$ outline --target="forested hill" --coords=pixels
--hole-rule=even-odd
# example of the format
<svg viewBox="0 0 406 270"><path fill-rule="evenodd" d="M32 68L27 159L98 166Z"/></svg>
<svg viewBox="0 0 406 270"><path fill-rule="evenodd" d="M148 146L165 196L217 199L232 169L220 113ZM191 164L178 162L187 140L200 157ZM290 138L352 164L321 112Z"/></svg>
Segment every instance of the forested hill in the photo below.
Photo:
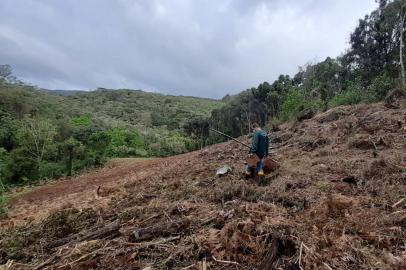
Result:
<svg viewBox="0 0 406 270"><path fill-rule="evenodd" d="M0 183L18 183L43 178L52 178L67 175L86 167L101 165L110 157L137 157L168 156L195 150L201 146L200 138L193 138L184 133L183 125L191 119L208 117L213 109L223 107L222 101L192 97L170 96L136 90L113 90L101 89L89 92L77 91L70 93L65 91L63 95L26 85L13 77L10 67L6 65L0 66L1 72L0 83Z"/></svg>
<svg viewBox="0 0 406 270"><path fill-rule="evenodd" d="M78 93L85 92L84 90L55 90L41 89L41 90L49 93L58 95L63 96L69 96L74 95Z"/></svg>
<svg viewBox="0 0 406 270"><path fill-rule="evenodd" d="M85 108L90 108L94 116L108 123L115 124L121 124L126 123L141 129L156 127L165 127L170 130L179 129L188 121L193 118L208 117L212 110L222 106L222 102L217 100L201 98L180 96L175 96L146 92L139 90L113 90L101 89L96 91L86 92L79 92L73 95L68 95L66 99Z"/></svg>
<svg viewBox="0 0 406 270"><path fill-rule="evenodd" d="M25 116L51 118L59 119L65 117L84 117L106 127L136 127L142 130L149 128L164 128L170 130L181 129L186 122L193 118L206 117L210 115L211 111L222 107L224 103L218 100L194 97L166 95L138 90L106 89L91 91L75 91L63 90L59 91L39 90L26 85L4 84L0 86L0 109L16 118L21 118Z"/></svg>

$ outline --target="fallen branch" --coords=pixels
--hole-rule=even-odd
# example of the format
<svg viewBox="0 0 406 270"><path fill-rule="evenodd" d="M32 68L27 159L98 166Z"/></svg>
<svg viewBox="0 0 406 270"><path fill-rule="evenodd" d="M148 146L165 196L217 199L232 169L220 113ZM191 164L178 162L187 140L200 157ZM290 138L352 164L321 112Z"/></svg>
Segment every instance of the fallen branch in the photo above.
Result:
<svg viewBox="0 0 406 270"><path fill-rule="evenodd" d="M129 239L130 242L140 242L152 239L163 236L168 236L172 234L175 234L188 228L191 222L187 219L184 219L177 222L166 222L153 225L153 226L142 228L135 230L130 234Z"/></svg>
<svg viewBox="0 0 406 270"><path fill-rule="evenodd" d="M207 265L206 258L203 258L202 265L202 270L207 270Z"/></svg>
<svg viewBox="0 0 406 270"><path fill-rule="evenodd" d="M303 268L301 266L302 250L303 250L303 242L301 242L299 254L299 259L298 264L300 269L303 270Z"/></svg>
<svg viewBox="0 0 406 270"><path fill-rule="evenodd" d="M302 244L306 249L310 251L310 248L308 247L302 242Z"/></svg>
<svg viewBox="0 0 406 270"><path fill-rule="evenodd" d="M389 214L391 216L392 215L406 213L406 210L398 210L400 211L396 211Z"/></svg>
<svg viewBox="0 0 406 270"><path fill-rule="evenodd" d="M162 213L158 213L158 214L153 215L139 222L139 224L143 224L146 223L146 222L158 217L159 217L163 214Z"/></svg>
<svg viewBox="0 0 406 270"><path fill-rule="evenodd" d="M214 217L210 217L204 220L200 223L200 226L204 226L207 225L213 221L216 220L217 216L212 216Z"/></svg>
<svg viewBox="0 0 406 270"><path fill-rule="evenodd" d="M230 261L220 260L216 259L213 255L212 257L215 262L227 264L239 265L239 264L238 262Z"/></svg>
<svg viewBox="0 0 406 270"><path fill-rule="evenodd" d="M397 202L391 206L393 207L391 208L394 208L401 204L405 199L406 198L403 198Z"/></svg>
<svg viewBox="0 0 406 270"><path fill-rule="evenodd" d="M72 265L86 259L92 255L96 254L94 253L96 252L92 253L86 254L82 256L78 259L74 261L68 263L58 267L58 269L63 269L68 266L70 266L72 269Z"/></svg>
<svg viewBox="0 0 406 270"><path fill-rule="evenodd" d="M323 263L329 270L333 270L329 265L324 262Z"/></svg>
<svg viewBox="0 0 406 270"><path fill-rule="evenodd" d="M92 240L106 238L113 238L119 235L120 222L118 220L112 223L111 223L106 226L91 232L87 231L76 234L65 238L59 239L48 244L46 248L50 249L61 246L67 243L77 243L89 240Z"/></svg>
<svg viewBox="0 0 406 270"><path fill-rule="evenodd" d="M187 270L192 268L197 264L193 264L186 267L180 269L182 270Z"/></svg>
<svg viewBox="0 0 406 270"><path fill-rule="evenodd" d="M30 265L31 264L17 263L13 261L15 260L11 260L7 261L7 263L3 265L0 265L0 270L7 269L29 269L38 270L46 266L50 263L56 258L59 256L52 256L51 258L40 264L36 266Z"/></svg>
<svg viewBox="0 0 406 270"><path fill-rule="evenodd" d="M6 269L7 269L11 268L12 264L13 266L14 260L8 260L6 264L5 263Z"/></svg>
<svg viewBox="0 0 406 270"><path fill-rule="evenodd" d="M378 151L378 149L375 143L372 139L370 139L371 143L372 143L375 150L376 151Z"/></svg>
<svg viewBox="0 0 406 270"><path fill-rule="evenodd" d="M180 239L180 236L174 236L176 237L171 237L163 239L159 241L151 242L145 242L137 243L125 242L115 241L117 242L124 245L129 246L133 246L137 247L144 248L152 246L161 245L165 243Z"/></svg>
<svg viewBox="0 0 406 270"><path fill-rule="evenodd" d="M34 268L32 269L37 270L41 269L51 263L54 259L59 257L60 256L56 255L54 256L53 256L44 262L40 264Z"/></svg>

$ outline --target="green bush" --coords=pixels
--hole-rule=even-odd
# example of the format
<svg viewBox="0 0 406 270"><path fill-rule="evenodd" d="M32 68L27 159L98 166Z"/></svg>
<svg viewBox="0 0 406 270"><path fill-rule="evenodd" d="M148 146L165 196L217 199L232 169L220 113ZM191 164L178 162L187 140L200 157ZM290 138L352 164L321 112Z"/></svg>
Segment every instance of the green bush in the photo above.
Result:
<svg viewBox="0 0 406 270"><path fill-rule="evenodd" d="M360 88L353 88L353 89L346 91L345 91L334 96L329 102L329 107L334 107L342 105L348 105L357 104L364 100L364 94Z"/></svg>
<svg viewBox="0 0 406 270"><path fill-rule="evenodd" d="M96 166L96 167L104 165L107 161L107 157L106 157L105 153L101 152L102 151L100 151L90 150L86 151L84 159L80 161L80 165L74 168L81 167L81 168L85 167L91 167Z"/></svg>
<svg viewBox="0 0 406 270"><path fill-rule="evenodd" d="M6 204L7 200L6 199L3 192L1 190L0 193L0 217L1 217L5 214L7 210L6 208Z"/></svg>
<svg viewBox="0 0 406 270"><path fill-rule="evenodd" d="M305 98L304 93L300 91L293 90L288 93L288 94L285 101L283 102L282 106L282 110L280 114L280 117L284 120L289 120L293 118L298 112L304 109Z"/></svg>
<svg viewBox="0 0 406 270"><path fill-rule="evenodd" d="M66 175L67 170L66 169L66 164L62 162L43 162L40 167L39 174L41 179L51 179L60 177Z"/></svg>
<svg viewBox="0 0 406 270"><path fill-rule="evenodd" d="M0 148L0 217L6 212L5 203L6 205L6 200L4 194L6 187L5 188L6 171L8 160L8 155L7 151L3 148Z"/></svg>
<svg viewBox="0 0 406 270"><path fill-rule="evenodd" d="M130 147L126 145L117 145L119 146L110 145L108 148L108 156L111 157L123 157L121 158L128 157L133 157L137 156L137 149L133 147Z"/></svg>
<svg viewBox="0 0 406 270"><path fill-rule="evenodd" d="M36 161L30 158L26 158L29 156L26 149L22 148L18 148L11 151L9 157L10 161L7 165L6 169L8 174L9 174L7 178L7 182L11 184L20 184L29 180L39 179L39 174L38 167Z"/></svg>
<svg viewBox="0 0 406 270"><path fill-rule="evenodd" d="M291 120L297 116L299 112L303 111L303 110L311 108L313 109L317 109L321 106L321 102L319 100L307 99L307 98L304 92L299 90L291 90L287 95L287 96L284 102L283 102L281 111L279 117L282 121L286 121Z"/></svg>
<svg viewBox="0 0 406 270"><path fill-rule="evenodd" d="M107 155L110 157L129 157L137 155L137 149L142 149L144 146L144 141L142 137L139 133L134 130L115 128L108 131L107 134L109 135L111 140L109 145L107 148Z"/></svg>
<svg viewBox="0 0 406 270"><path fill-rule="evenodd" d="M377 89L379 88L379 84L376 80L366 89L362 87L360 82L357 80L354 82L348 82L347 89L337 94L329 101L328 105L330 108L342 105L350 105L362 103L370 103L379 100L379 94ZM390 88L389 84L383 83L387 89L391 89ZM386 92L387 90L383 91Z"/></svg>
<svg viewBox="0 0 406 270"><path fill-rule="evenodd" d="M72 120L71 120L74 127L79 128L88 128L92 126L92 124L93 124L91 119L90 116L84 115L80 115L80 116L72 118Z"/></svg>
<svg viewBox="0 0 406 270"><path fill-rule="evenodd" d="M138 148L140 149L136 149L135 152L137 157L148 157L149 155L147 150L143 148Z"/></svg>
<svg viewBox="0 0 406 270"><path fill-rule="evenodd" d="M0 109L0 148L2 147L8 150L12 149L16 144L14 136L16 132L17 127L16 122L11 116L9 113L5 112Z"/></svg>
<svg viewBox="0 0 406 270"><path fill-rule="evenodd" d="M367 87L368 96L371 97L371 102L380 100L384 99L389 92L397 86L396 81L385 73L381 75L380 75L373 79L371 84Z"/></svg>
<svg viewBox="0 0 406 270"><path fill-rule="evenodd" d="M0 190L5 181L7 173L7 165L9 162L9 157L8 153L4 148L0 147Z"/></svg>

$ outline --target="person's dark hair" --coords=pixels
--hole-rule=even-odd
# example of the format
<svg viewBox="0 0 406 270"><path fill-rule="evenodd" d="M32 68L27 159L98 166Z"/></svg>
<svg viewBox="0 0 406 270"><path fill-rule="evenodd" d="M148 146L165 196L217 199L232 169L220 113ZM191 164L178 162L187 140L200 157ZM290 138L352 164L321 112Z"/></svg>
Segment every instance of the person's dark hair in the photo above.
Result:
<svg viewBox="0 0 406 270"><path fill-rule="evenodd" d="M259 124L257 123L253 123L252 125L252 129L259 128L260 128Z"/></svg>

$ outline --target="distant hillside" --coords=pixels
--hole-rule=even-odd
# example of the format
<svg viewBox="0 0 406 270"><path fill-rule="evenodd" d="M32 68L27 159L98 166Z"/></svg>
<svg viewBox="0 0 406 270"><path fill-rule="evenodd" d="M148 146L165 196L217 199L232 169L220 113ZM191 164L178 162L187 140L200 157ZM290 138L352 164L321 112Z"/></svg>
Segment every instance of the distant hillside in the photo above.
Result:
<svg viewBox="0 0 406 270"><path fill-rule="evenodd" d="M84 92L86 91L80 90L56 90L40 89L42 90L49 93L54 94L56 94L62 96L69 96L74 95L78 93Z"/></svg>
<svg viewBox="0 0 406 270"><path fill-rule="evenodd" d="M202 98L182 96L176 96L145 92L140 90L115 90L105 89L92 91L70 90L55 90L35 89L29 86L0 87L0 108L20 118L26 115L35 115L44 117L57 118L72 116L88 115L96 121L108 126L131 126L142 128L164 127L171 130L181 128L183 124L192 118L201 117L208 117L213 109L221 108L224 102L218 100Z"/></svg>
<svg viewBox="0 0 406 270"><path fill-rule="evenodd" d="M84 91L65 97L68 101L77 104L82 108L86 108L94 113L95 116L106 121L112 120L117 123L125 123L142 128L166 126L170 130L181 128L186 122L192 118L209 116L212 110L222 107L224 103L217 100L193 97L165 95L156 93L151 93L138 90L130 90L126 89L120 90L113 90L103 89L89 92Z"/></svg>

